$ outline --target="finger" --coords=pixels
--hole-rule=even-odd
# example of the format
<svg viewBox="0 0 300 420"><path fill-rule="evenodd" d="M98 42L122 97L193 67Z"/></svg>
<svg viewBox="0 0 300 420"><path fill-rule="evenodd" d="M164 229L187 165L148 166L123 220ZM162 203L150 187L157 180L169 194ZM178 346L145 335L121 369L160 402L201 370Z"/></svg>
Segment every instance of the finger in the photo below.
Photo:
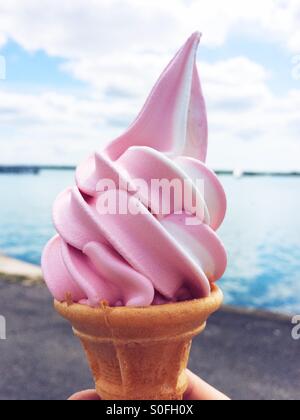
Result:
<svg viewBox="0 0 300 420"><path fill-rule="evenodd" d="M102 399L98 396L98 395L95 390L88 390L80 392L79 392L71 396L68 400L71 401L98 401Z"/></svg>
<svg viewBox="0 0 300 420"><path fill-rule="evenodd" d="M187 369L187 373L189 381L189 385L187 390L184 396L184 400L192 400L213 401L229 401L230 399L222 393L215 389L197 376Z"/></svg>

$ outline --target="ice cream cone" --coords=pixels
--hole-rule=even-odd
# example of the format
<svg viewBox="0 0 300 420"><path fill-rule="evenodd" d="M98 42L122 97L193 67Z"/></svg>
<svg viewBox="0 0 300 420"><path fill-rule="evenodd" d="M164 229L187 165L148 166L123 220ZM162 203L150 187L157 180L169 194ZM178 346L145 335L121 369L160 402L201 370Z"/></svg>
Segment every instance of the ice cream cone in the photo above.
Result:
<svg viewBox="0 0 300 420"><path fill-rule="evenodd" d="M181 400L187 387L186 369L193 337L201 333L205 328L207 320L211 314L218 310L222 303L223 297L222 292L214 285L210 298L143 308L130 308L126 307L112 308L103 304L101 308L94 309L87 306L76 304L55 302L55 307L59 314L71 323L75 334L81 340L89 361L96 385L97 392L104 400Z"/></svg>

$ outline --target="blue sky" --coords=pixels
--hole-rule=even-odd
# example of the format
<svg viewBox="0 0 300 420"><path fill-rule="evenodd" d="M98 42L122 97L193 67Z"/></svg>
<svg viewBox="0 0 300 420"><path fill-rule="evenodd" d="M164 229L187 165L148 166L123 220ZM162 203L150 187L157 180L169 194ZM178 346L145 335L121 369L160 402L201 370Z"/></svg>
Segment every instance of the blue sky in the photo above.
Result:
<svg viewBox="0 0 300 420"><path fill-rule="evenodd" d="M61 89L65 90L83 88L86 84L74 78L66 72L61 70L65 60L59 57L50 57L45 51L41 50L33 52L26 51L22 46L12 40L8 40L0 50L2 56L4 56L6 61L6 74L5 87L15 88L16 86L22 89L31 90L44 89L46 88Z"/></svg>
<svg viewBox="0 0 300 420"><path fill-rule="evenodd" d="M66 85L71 80L58 69L62 62L62 59L55 58L51 58L43 51L39 51L32 53L30 53L25 50L18 44L12 41L9 41L2 47L1 52L4 57L5 55L7 66L7 83L16 84L45 85L50 84L54 86Z"/></svg>
<svg viewBox="0 0 300 420"><path fill-rule="evenodd" d="M87 87L87 83L77 79L67 72L62 69L67 60L59 57L50 57L45 51L41 50L33 52L28 52L21 45L9 39L6 44L0 49L1 55L6 58L7 71L6 86L14 87L18 86L24 89L50 88L67 90L70 89L78 90ZM269 41L262 43L258 37L254 37L238 34L231 34L227 41L222 47L205 47L204 45L199 53L199 59L212 63L218 60L225 60L229 57L245 55L245 50L248 58L260 64L272 72L270 79L268 83L273 92L284 93L289 89L299 87L299 82L292 77L291 72L291 61L292 57L289 51L284 48Z"/></svg>
<svg viewBox="0 0 300 420"><path fill-rule="evenodd" d="M265 170L300 170L300 31L299 27L300 5L298 0L272 0L245 2L230 0L226 3L215 0L208 2L201 0L171 0L149 2L145 0L66 0L63 4L56 0L7 1L0 8L0 55L6 59L6 80L0 80L0 163L57 163L76 164L94 149L100 149L128 126L139 110L156 79L174 53L194 30L203 31L203 38L199 54L199 68L208 107L210 132L209 164L215 168L235 168Z"/></svg>

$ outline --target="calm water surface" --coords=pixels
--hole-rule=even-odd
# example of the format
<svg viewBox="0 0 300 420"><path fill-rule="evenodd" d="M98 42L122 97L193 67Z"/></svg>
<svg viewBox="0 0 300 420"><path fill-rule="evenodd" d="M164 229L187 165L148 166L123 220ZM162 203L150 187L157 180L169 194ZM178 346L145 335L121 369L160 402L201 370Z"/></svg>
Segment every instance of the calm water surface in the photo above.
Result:
<svg viewBox="0 0 300 420"><path fill-rule="evenodd" d="M225 293L226 303L241 306L253 307L300 314L300 178L270 177L247 177L240 179L225 176L221 178L227 193L229 204L226 221L219 232L229 253L229 265L226 274L220 283ZM39 176L23 175L0 175L0 249L9 255L34 263L39 263L42 248L46 242L54 233L51 221L51 209L54 198L64 188L73 184L73 173L61 171L52 172L44 171Z"/></svg>

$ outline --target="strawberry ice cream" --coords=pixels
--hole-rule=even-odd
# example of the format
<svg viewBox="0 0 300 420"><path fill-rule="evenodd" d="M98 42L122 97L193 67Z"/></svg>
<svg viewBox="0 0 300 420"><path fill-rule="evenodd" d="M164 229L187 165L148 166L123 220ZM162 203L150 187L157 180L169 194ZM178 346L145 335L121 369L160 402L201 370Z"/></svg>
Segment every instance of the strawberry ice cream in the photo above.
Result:
<svg viewBox="0 0 300 420"><path fill-rule="evenodd" d="M208 297L211 292L211 284L221 278L226 268L227 259L225 250L216 233L224 218L226 210L226 199L224 191L216 175L206 166L207 144L208 135L206 110L196 64L196 56L201 34L195 33L186 43L167 67L155 86L138 117L125 134L110 143L108 147L92 155L77 168L76 185L60 194L54 204L53 217L58 234L48 244L43 252L42 263L45 280L55 299L60 302L71 300L75 303L97 307L103 300L111 306L141 307ZM174 197L176 193L164 194L159 188L148 195L139 186L138 179L151 189L153 179L170 181L176 180L178 185L184 186L184 194L192 196L192 202ZM104 211L103 204L115 199L117 212ZM203 184L203 189L199 187L199 179ZM197 202L197 209L192 205Z"/></svg>

